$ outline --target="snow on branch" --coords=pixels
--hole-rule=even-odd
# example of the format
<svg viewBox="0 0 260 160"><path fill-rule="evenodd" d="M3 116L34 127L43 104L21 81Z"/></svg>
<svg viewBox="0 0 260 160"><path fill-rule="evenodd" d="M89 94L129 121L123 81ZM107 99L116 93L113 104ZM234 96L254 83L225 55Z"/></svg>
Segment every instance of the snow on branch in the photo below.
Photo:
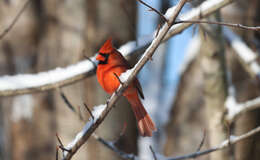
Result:
<svg viewBox="0 0 260 160"><path fill-rule="evenodd" d="M254 98L256 99L249 100L243 103L237 103L237 102L234 97L228 96L227 101L226 99L225 105L227 108L228 113L227 114L226 119L230 122L232 122L235 118L243 113L259 108L260 108L260 97Z"/></svg>
<svg viewBox="0 0 260 160"><path fill-rule="evenodd" d="M217 146L207 150L196 152L189 154L181 156L170 158L166 158L166 160L180 160L189 159L193 159L200 156L209 154L209 153L224 149L239 142L240 141L250 137L260 132L260 126L240 136L230 136L230 138L224 141L220 144Z"/></svg>
<svg viewBox="0 0 260 160"><path fill-rule="evenodd" d="M86 132L88 132L91 126L93 126L94 122L95 124L99 118L101 114L104 110L106 106L107 105L101 104L103 105L95 106L93 112L92 110L91 115L93 115L93 117L90 117L89 121L86 123L82 130L82 131L79 132L76 136L73 141L69 143L66 147L67 150L71 150L73 146L74 147L77 143L81 143L78 141L81 141L84 134L85 136ZM64 152L64 156L65 156L70 152Z"/></svg>
<svg viewBox="0 0 260 160"><path fill-rule="evenodd" d="M42 91L55 88L72 83L85 77L92 73L92 74L95 72L91 72L89 71L93 71L95 67L92 62L88 60L84 60L74 65L69 66L65 68L57 68L53 70L51 70L47 72L42 72L35 74L20 74L13 76L2 76L0 79L0 96L5 96L21 94L34 92L37 91Z"/></svg>
<svg viewBox="0 0 260 160"><path fill-rule="evenodd" d="M242 40L241 38L229 29L228 28L224 28L223 30L224 34L223 34L234 50L237 55L237 56L242 64L245 68L250 74L251 76L255 77L260 78L260 67L257 61L257 53L256 53L249 48Z"/></svg>
<svg viewBox="0 0 260 160"><path fill-rule="evenodd" d="M80 136L74 141L72 142L73 146L70 146L70 152L68 152L64 158L64 160L67 160L72 158L72 157L78 150L88 139L90 136L97 128L102 122L110 111L115 103L122 94L123 92L133 80L136 76L137 74L145 64L145 63L149 61L152 56L169 30L171 26L175 20L187 0L180 0L177 5L175 9L172 13L168 20L168 24L166 23L160 30L158 35L147 49L142 57L134 67L132 71L127 79L124 83L120 85L116 92L112 94L112 96L108 99L107 104L103 111L97 119L93 125L87 127L87 130L83 130L83 136L81 133Z"/></svg>
<svg viewBox="0 0 260 160"><path fill-rule="evenodd" d="M240 61L245 69L251 76L260 78L260 67L257 61L257 55L258 54L253 51L242 41L240 37L227 28L223 29L224 34L223 34L227 40L230 44L232 48L235 52ZM260 97L254 98L256 99L249 100L243 103L238 103L236 100L236 93L234 85L232 84L231 75L228 71L228 81L229 85L228 90L228 96L226 100L225 104L227 111L226 119L229 123L233 122L235 118L243 113L253 110L257 108L260 108Z"/></svg>
<svg viewBox="0 0 260 160"><path fill-rule="evenodd" d="M93 63L88 60L83 60L83 61L65 68L59 68L45 72L34 74L23 74L11 76L0 76L0 96L8 96L28 93L32 93L38 91L43 91L53 89L71 84L83 79L93 74L95 69ZM231 0L207 0L198 7L193 9L180 17L181 20L189 20L203 18L213 13L217 10L227 5L233 1ZM141 51L149 45L152 41L152 36L147 36L149 37L138 38L137 43L134 41L129 42L119 48L119 51L125 55L123 56L127 56ZM165 37L163 41L165 41L184 30L192 24L184 23L180 24L177 24L172 27ZM175 7L171 7L168 12L170 14L170 10L174 10ZM95 57L92 57L91 60L95 60ZM166 17L168 18L168 13ZM156 33L157 31L153 32Z"/></svg>
<svg viewBox="0 0 260 160"><path fill-rule="evenodd" d="M207 17L208 16L221 8L233 2L233 0L206 0L208 1L204 1L201 5L196 8L194 8L190 11L180 16L179 19L183 21L194 20L196 20ZM166 36L164 40L167 40L172 37L172 36L182 32L184 29L192 25L194 23L180 23L182 24L177 24L172 27L171 28Z"/></svg>

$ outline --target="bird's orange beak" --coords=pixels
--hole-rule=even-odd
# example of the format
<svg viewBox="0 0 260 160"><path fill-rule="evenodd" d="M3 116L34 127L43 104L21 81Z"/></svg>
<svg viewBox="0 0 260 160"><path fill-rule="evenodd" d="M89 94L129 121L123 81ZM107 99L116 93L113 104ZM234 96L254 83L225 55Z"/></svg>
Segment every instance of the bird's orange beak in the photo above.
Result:
<svg viewBox="0 0 260 160"><path fill-rule="evenodd" d="M96 56L96 60L101 61L105 61L105 57L99 54Z"/></svg>

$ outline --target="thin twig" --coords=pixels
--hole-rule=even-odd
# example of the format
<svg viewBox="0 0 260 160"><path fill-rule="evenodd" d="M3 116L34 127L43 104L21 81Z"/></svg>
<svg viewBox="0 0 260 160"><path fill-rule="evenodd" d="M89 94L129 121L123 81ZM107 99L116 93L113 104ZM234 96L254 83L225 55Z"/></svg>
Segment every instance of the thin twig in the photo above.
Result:
<svg viewBox="0 0 260 160"><path fill-rule="evenodd" d="M70 109L74 112L76 112L75 109L68 99L64 93L61 89L59 89L61 98L62 98L65 103L69 108Z"/></svg>
<svg viewBox="0 0 260 160"><path fill-rule="evenodd" d="M114 72L113 71L114 76L118 79L119 82L122 86L123 83L120 79L118 75Z"/></svg>
<svg viewBox="0 0 260 160"><path fill-rule="evenodd" d="M200 143L200 144L197 149L197 152L200 151L205 141L206 137L206 129L204 129L203 133L203 137Z"/></svg>
<svg viewBox="0 0 260 160"><path fill-rule="evenodd" d="M166 23L169 25L170 25L168 19L159 11L149 5L141 0L136 0L141 3L152 10L153 11L157 13L164 21Z"/></svg>
<svg viewBox="0 0 260 160"><path fill-rule="evenodd" d="M56 133L56 137L58 141L60 146L64 147L64 146L61 140L58 135L58 133Z"/></svg>
<svg viewBox="0 0 260 160"><path fill-rule="evenodd" d="M107 147L113 151L117 154L122 158L125 159L132 160L139 159L133 154L129 154L122 151L115 146L114 143L110 142L107 141L95 134L93 134L94 138Z"/></svg>
<svg viewBox="0 0 260 160"><path fill-rule="evenodd" d="M69 152L71 152L71 150L66 148L62 146L59 146L60 149L64 152L64 151Z"/></svg>
<svg viewBox="0 0 260 160"><path fill-rule="evenodd" d="M84 58L88 60L92 63L96 70L97 67L97 64L92 60L90 59L92 58L90 58L84 54Z"/></svg>
<svg viewBox="0 0 260 160"><path fill-rule="evenodd" d="M260 26L253 27L251 26L246 26L241 24L237 24L224 22L211 21L205 20L180 20L173 23L177 24L182 23L183 23L202 24L200 23L209 24L213 24L225 26L236 28L249 30L260 31Z"/></svg>
<svg viewBox="0 0 260 160"><path fill-rule="evenodd" d="M4 35L5 37L14 26L21 16L22 14L26 9L29 5L31 1L32 0L27 0L21 9L15 17L12 22L0 35L0 42L4 37Z"/></svg>
<svg viewBox="0 0 260 160"><path fill-rule="evenodd" d="M157 160L157 157L154 150L153 149L151 145L149 147L152 153L154 160Z"/></svg>
<svg viewBox="0 0 260 160"><path fill-rule="evenodd" d="M59 158L59 148L60 147L56 146L56 160L60 159Z"/></svg>
<svg viewBox="0 0 260 160"><path fill-rule="evenodd" d="M86 103L83 103L88 112L94 121L94 117L91 111L87 105Z"/></svg>
<svg viewBox="0 0 260 160"><path fill-rule="evenodd" d="M62 151L63 153L65 151L70 152L70 149L66 149L63 144L61 140L58 135L58 133L56 133L56 137L59 143L59 146L58 146Z"/></svg>
<svg viewBox="0 0 260 160"><path fill-rule="evenodd" d="M228 143L231 147L230 136L231 138L231 132L230 125L226 122L224 122L224 126L225 126L227 130L228 139Z"/></svg>

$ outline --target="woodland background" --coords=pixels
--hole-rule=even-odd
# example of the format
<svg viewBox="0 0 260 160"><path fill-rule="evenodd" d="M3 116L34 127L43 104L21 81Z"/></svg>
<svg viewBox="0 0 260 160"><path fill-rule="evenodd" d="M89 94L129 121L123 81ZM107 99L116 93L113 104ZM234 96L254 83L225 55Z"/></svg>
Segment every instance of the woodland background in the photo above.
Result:
<svg viewBox="0 0 260 160"><path fill-rule="evenodd" d="M138 154L141 159L152 159L152 154L149 145L158 153L167 157L180 155L194 152L202 141L204 131L206 134L202 149L206 149L217 145L227 138L229 134L240 135L258 127L260 123L260 111L256 109L242 114L230 124L225 123L222 116L226 114L225 102L229 92L230 76L236 92L235 97L237 102L242 103L260 96L259 77L249 72L224 38L223 28L215 25L200 25L196 24L186 31L160 46L153 57L153 60L147 63L139 75L146 99L144 105L152 116L158 128L158 132L154 134L153 138L139 138L136 123L129 105L125 98L120 98L115 107L95 133L104 139L110 141L117 140L115 145L124 152ZM158 24L164 22L159 16L135 0L126 1L122 0L32 0L15 25L0 41L0 76L30 73L36 73L70 65L93 56L108 37L112 37L115 47L119 47L129 41L145 39L155 31ZM82 128L90 116L82 103L86 103L90 107L104 103L108 97L97 83L96 77L93 75L70 85L57 89L29 94L0 97L0 159L7 160L38 160L55 159L57 144L56 132L66 146ZM256 0L237 0L208 18L212 20L243 24L249 26L260 26L260 2ZM213 159L260 160L260 133L253 136L234 145L228 149L197 158L202 160ZM92 137L87 142L75 155L73 159L98 159L114 160L122 158ZM0 33L4 32L27 1L18 0L0 0ZM260 46L260 32L235 28L233 32L239 36L247 46L259 56ZM164 13L170 7L178 1L162 0L146 2ZM76 114L68 108L61 96L60 91L64 93L76 110ZM192 8L199 5L204 1L194 0L185 6L184 12L188 12ZM133 66L139 58L136 54L129 57ZM127 127L123 136L119 136L125 123ZM221 125L215 123L221 120ZM259 64L259 57L255 61Z"/></svg>

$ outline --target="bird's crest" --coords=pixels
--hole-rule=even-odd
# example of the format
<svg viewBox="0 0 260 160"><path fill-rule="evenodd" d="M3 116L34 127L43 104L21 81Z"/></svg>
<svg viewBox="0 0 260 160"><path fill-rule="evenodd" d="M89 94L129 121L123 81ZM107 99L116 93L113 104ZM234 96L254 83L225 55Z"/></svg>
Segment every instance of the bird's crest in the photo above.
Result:
<svg viewBox="0 0 260 160"><path fill-rule="evenodd" d="M111 37L107 39L107 40L100 49L99 52L99 53L108 54L112 52L114 48L113 47L112 42L112 38Z"/></svg>

